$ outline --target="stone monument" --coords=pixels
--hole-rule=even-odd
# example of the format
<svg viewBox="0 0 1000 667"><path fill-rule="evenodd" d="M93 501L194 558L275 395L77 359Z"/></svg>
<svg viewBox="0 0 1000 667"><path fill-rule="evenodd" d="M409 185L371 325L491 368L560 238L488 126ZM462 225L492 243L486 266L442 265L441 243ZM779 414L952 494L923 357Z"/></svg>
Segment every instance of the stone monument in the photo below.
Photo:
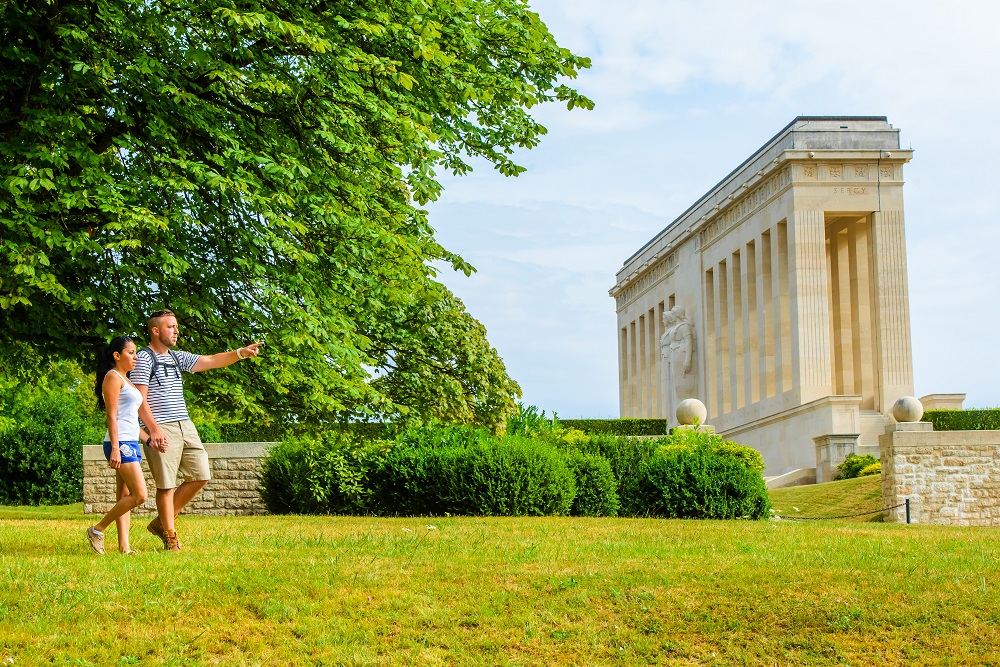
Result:
<svg viewBox="0 0 1000 667"><path fill-rule="evenodd" d="M913 394L913 385L903 207L903 169L913 151L900 149L898 131L883 117L797 117L625 262L610 293L617 300L620 407L622 417L665 417L675 426L675 407L685 398L697 398L707 405L709 421L721 435L761 451L770 476L819 466L820 457L833 466L844 452L876 453L896 399Z"/></svg>
<svg viewBox="0 0 1000 667"><path fill-rule="evenodd" d="M698 380L695 362L695 333L693 325L686 319L684 309L678 305L663 314L664 332L660 339L661 355L668 370L664 375L665 386L664 390L668 403L667 414L675 414L678 405L686 399L695 399L698 395Z"/></svg>

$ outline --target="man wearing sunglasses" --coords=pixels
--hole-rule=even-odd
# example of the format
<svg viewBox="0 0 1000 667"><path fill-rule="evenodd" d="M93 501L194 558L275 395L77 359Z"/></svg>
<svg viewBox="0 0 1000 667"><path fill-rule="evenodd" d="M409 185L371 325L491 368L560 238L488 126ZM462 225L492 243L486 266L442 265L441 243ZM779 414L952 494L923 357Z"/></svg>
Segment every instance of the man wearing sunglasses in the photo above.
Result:
<svg viewBox="0 0 1000 667"><path fill-rule="evenodd" d="M179 331L176 315L168 309L151 313L148 323L150 338L149 346L139 351L135 368L130 374L130 379L143 396L150 410L143 410L143 422L150 436L144 447L144 453L156 484L157 517L147 526L147 530L161 538L167 551L180 551L180 546L174 522L181 509L197 495L211 478L208 456L195 427L188 414L184 397L182 372L194 373L228 366L240 360L257 356L262 343L255 343L236 350L209 355L198 355L173 349L177 342ZM184 481L177 487L178 474Z"/></svg>

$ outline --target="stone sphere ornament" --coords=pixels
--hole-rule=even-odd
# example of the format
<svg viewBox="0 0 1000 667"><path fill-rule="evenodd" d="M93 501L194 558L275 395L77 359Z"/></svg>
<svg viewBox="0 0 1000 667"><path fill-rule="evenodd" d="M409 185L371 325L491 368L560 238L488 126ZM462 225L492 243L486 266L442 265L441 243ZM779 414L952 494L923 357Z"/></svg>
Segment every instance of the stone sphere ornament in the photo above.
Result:
<svg viewBox="0 0 1000 667"><path fill-rule="evenodd" d="M923 414L923 407L921 403L917 398L910 396L902 396L893 404L892 411L893 418L898 422L919 422Z"/></svg>
<svg viewBox="0 0 1000 667"><path fill-rule="evenodd" d="M686 426L693 425L697 422L698 425L705 425L707 418L707 408L700 400L692 398L682 400L677 406L676 411L676 416L679 424Z"/></svg>

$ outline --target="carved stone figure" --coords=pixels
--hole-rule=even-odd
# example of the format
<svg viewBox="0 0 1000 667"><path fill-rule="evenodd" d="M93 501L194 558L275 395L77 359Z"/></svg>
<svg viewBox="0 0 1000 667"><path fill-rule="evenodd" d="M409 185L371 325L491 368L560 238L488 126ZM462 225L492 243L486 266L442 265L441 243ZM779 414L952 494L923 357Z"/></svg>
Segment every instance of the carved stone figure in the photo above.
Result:
<svg viewBox="0 0 1000 667"><path fill-rule="evenodd" d="M663 314L663 322L666 330L660 340L661 354L668 368L668 372L665 375L669 384L666 394L669 400L667 415L671 417L680 401L689 398L697 398L698 386L695 358L696 342L694 325L686 318L684 308L676 306Z"/></svg>

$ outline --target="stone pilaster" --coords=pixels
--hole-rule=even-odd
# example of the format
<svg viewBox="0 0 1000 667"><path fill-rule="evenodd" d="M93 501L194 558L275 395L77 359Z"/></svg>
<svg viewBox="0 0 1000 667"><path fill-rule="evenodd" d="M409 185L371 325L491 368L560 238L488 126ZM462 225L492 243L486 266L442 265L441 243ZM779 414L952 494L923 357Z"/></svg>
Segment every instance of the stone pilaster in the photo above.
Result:
<svg viewBox="0 0 1000 667"><path fill-rule="evenodd" d="M872 216L872 236L874 264L874 279L872 283L872 297L876 304L875 310L878 363L877 369L879 394L877 409L887 414L893 404L899 397L913 394L913 381L905 238L903 215L901 210L874 212Z"/></svg>
<svg viewBox="0 0 1000 667"><path fill-rule="evenodd" d="M818 210L796 210L790 232L790 245L794 252L790 280L793 330L792 352L795 375L793 382L803 404L831 394L829 287L827 264L824 213Z"/></svg>

